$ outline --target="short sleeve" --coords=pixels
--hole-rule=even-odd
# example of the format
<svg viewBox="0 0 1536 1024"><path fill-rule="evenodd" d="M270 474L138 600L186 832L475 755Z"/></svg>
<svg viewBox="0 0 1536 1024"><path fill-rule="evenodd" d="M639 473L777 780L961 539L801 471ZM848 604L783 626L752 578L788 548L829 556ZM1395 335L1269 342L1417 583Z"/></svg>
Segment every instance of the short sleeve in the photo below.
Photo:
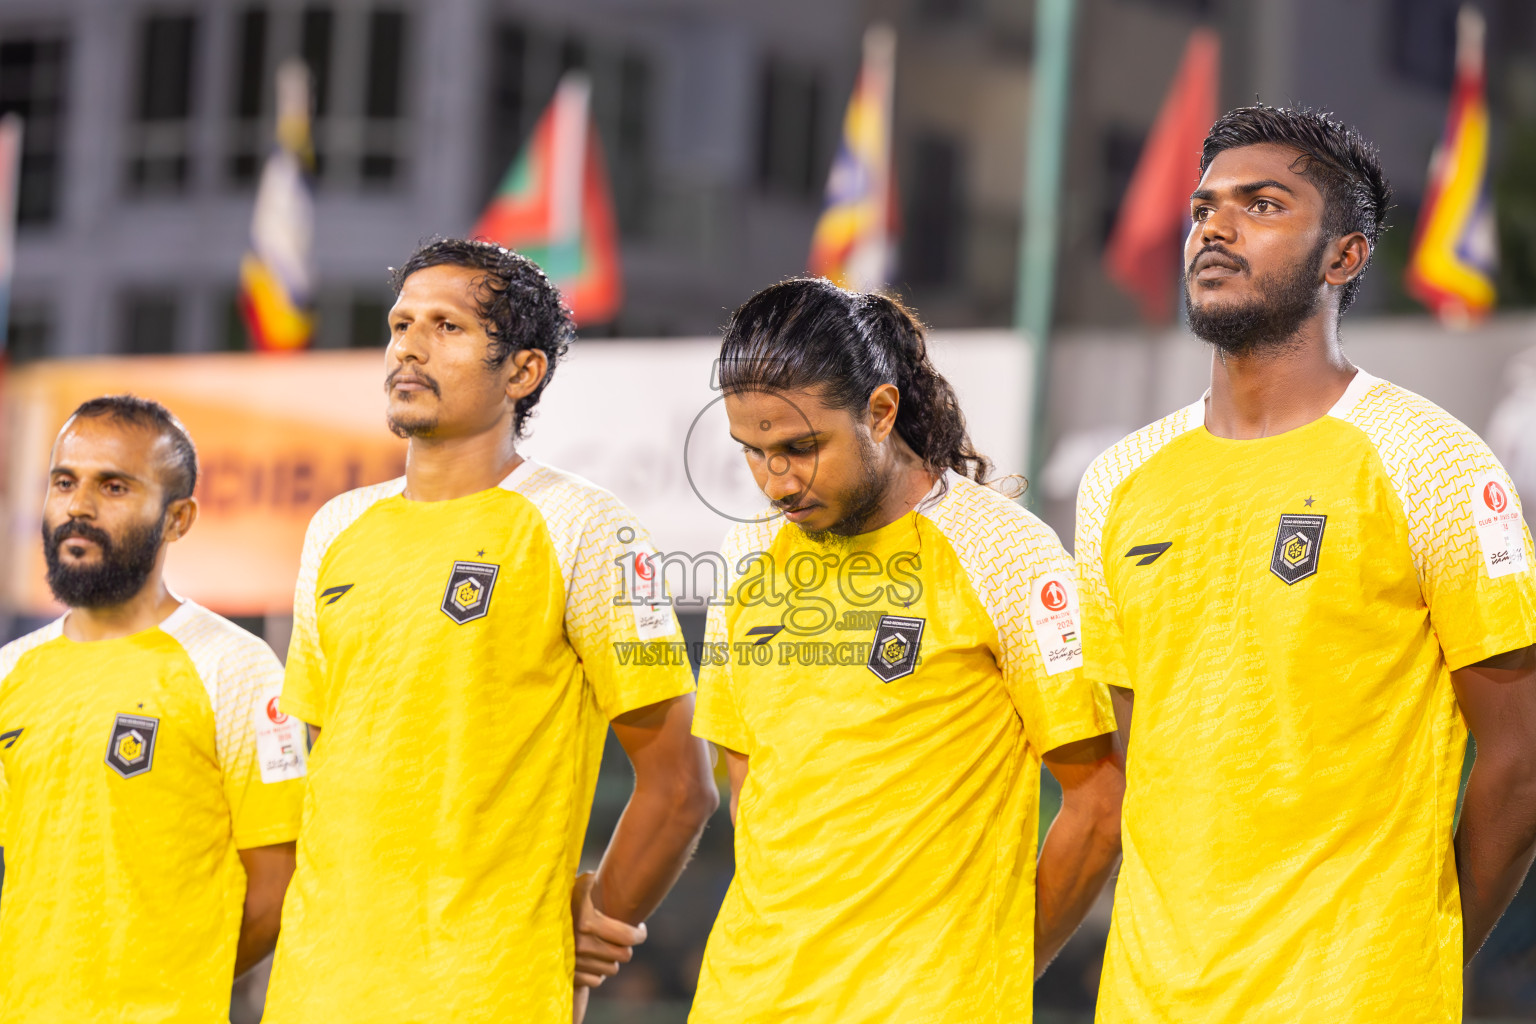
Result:
<svg viewBox="0 0 1536 1024"><path fill-rule="evenodd" d="M1450 487L1446 499L1417 487L1404 502L1409 521L1410 539L1431 621L1449 668L1455 670L1505 652L1536 644L1536 557L1519 498L1506 472L1480 440Z"/></svg>
<svg viewBox="0 0 1536 1024"><path fill-rule="evenodd" d="M1009 695L1022 721L1029 744L1042 754L1063 745L1113 731L1116 725L1107 688L1087 678L1082 667L1082 637L1070 559L1049 527L1002 495L966 484L966 491L943 504L933 516L957 554L971 586L996 629L998 663Z"/></svg>
<svg viewBox="0 0 1536 1024"><path fill-rule="evenodd" d="M293 620L280 701L282 712L319 727L324 727L327 707L325 658L318 633L316 590L321 562L332 533L317 515L307 531L297 578L293 610Z"/></svg>
<svg viewBox="0 0 1536 1024"><path fill-rule="evenodd" d="M726 606L711 606L708 611L705 640L699 678L699 692L692 727L693 734L728 750L750 756L753 747L747 727L738 707L731 662L727 612Z"/></svg>
<svg viewBox="0 0 1536 1024"><path fill-rule="evenodd" d="M577 534L565 572L567 583L565 626L568 640L583 662L583 670L601 711L609 719L692 692L695 687L682 635L661 582L663 567L642 525L614 496L593 487L587 493L572 495L578 507ZM560 518L570 501L549 506L540 501L548 526L557 534L567 528Z"/></svg>
<svg viewBox="0 0 1536 1024"><path fill-rule="evenodd" d="M303 722L279 710L278 697L283 685L283 670L275 655L258 640L245 649L222 659L217 687L220 705L215 714L226 798L230 806L235 846L242 849L291 841L298 835L307 763Z"/></svg>
<svg viewBox="0 0 1536 1024"><path fill-rule="evenodd" d="M1424 398L1383 381L1376 380L1344 418L1365 432L1372 442L1403 509L1411 553L1434 630L1449 668L1455 670L1536 643L1536 555L1512 480L1485 443L1468 428Z"/></svg>
<svg viewBox="0 0 1536 1024"><path fill-rule="evenodd" d="M1103 557L1103 532L1112 494L1111 482L1100 459L1090 468L1080 487L1076 506L1075 577L1081 610L1085 677L1099 684L1132 690L1119 614L1106 581Z"/></svg>

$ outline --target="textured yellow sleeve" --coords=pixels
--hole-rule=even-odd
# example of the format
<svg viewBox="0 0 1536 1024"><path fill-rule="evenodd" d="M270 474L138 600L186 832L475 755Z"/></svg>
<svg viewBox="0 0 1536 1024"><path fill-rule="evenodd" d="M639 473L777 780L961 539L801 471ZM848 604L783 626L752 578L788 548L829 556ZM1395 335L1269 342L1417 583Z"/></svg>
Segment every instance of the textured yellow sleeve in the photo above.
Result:
<svg viewBox="0 0 1536 1024"><path fill-rule="evenodd" d="M1478 435L1425 398L1385 381L1374 380L1354 407L1341 416L1370 437L1403 508L1411 552L1431 621L1449 667L1455 670L1498 654L1536 644L1536 551L1521 513L1521 502L1506 471Z"/></svg>
<svg viewBox="0 0 1536 1024"><path fill-rule="evenodd" d="M732 667L734 657L729 629L731 619L729 606L711 606L708 610L705 643L699 677L699 694L694 714L693 734L727 749L750 756L754 746L748 726L740 713ZM784 521L781 515L759 521L737 524L728 532L721 549L726 575L720 589L726 595L733 595L735 580L739 579L757 555L767 551Z"/></svg>
<svg viewBox="0 0 1536 1024"><path fill-rule="evenodd" d="M956 478L950 481L951 494L928 514L953 547L970 584L991 619L997 635L998 661L1006 688L1021 719L1030 745L1042 754L1062 745L1113 731L1114 718L1107 688L1089 681L1082 670L1081 639L1070 560L1050 527L996 491Z"/></svg>
<svg viewBox="0 0 1536 1024"><path fill-rule="evenodd" d="M568 641L582 661L584 674L604 715L610 719L693 691L694 683L680 629L660 582L660 561L647 533L634 515L610 493L574 475L541 466L513 487L538 507L559 557L566 584L565 628Z"/></svg>
<svg viewBox="0 0 1536 1024"><path fill-rule="evenodd" d="M209 696L215 719L215 748L222 772L225 795L229 805L235 846L241 849L292 841L298 833L306 767L301 723L278 712L275 702L282 685L283 668L266 642L205 609L199 609L167 629L189 655Z"/></svg>
<svg viewBox="0 0 1536 1024"><path fill-rule="evenodd" d="M1203 400L1189 405L1122 439L1095 459L1083 478L1077 498L1074 549L1075 574L1082 611L1085 673L1088 678L1104 685L1133 689L1118 610L1106 582L1103 537L1115 492L1121 483L1158 451L1185 432L1203 424Z"/></svg>
<svg viewBox="0 0 1536 1024"><path fill-rule="evenodd" d="M318 631L316 609L318 577L325 555L336 538L376 502L400 493L405 479L399 479L343 493L321 507L307 529L296 582L292 627L280 702L283 712L321 728L325 722L328 700L328 673Z"/></svg>

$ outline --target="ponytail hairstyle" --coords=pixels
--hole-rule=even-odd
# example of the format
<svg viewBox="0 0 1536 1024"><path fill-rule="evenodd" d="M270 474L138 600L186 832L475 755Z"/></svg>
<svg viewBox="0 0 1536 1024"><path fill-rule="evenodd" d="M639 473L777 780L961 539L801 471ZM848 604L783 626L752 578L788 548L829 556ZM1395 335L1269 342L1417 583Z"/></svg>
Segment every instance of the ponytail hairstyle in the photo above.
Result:
<svg viewBox="0 0 1536 1024"><path fill-rule="evenodd" d="M821 278L793 278L771 286L755 294L735 312L724 335L719 362L719 380L723 393L816 391L827 405L861 415L867 411L871 393L882 384L894 384L899 394L895 431L930 469L939 472L950 469L983 484L994 470L990 461L972 447L953 387L936 371L926 352L924 328L900 301L880 294L848 292Z"/></svg>

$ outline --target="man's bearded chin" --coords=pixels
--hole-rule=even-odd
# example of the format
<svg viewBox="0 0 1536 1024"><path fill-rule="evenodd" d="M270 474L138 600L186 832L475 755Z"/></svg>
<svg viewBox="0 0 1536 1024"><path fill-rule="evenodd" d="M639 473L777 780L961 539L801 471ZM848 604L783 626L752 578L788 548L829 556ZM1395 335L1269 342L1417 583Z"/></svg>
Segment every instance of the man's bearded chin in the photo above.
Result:
<svg viewBox="0 0 1536 1024"><path fill-rule="evenodd" d="M1329 239L1323 238L1307 259L1285 272L1259 281L1261 296L1247 303L1214 302L1203 307L1195 306L1190 294L1201 285L1187 272L1183 293L1188 324L1194 334L1227 355L1241 356L1286 350L1294 345L1301 326L1316 313L1324 295L1319 287L1322 256Z"/></svg>
<svg viewBox="0 0 1536 1024"><path fill-rule="evenodd" d="M398 414L392 413L387 416L387 424L391 432L402 439L419 438L429 438L437 431L438 419L435 414L419 412L410 408Z"/></svg>
<svg viewBox="0 0 1536 1024"><path fill-rule="evenodd" d="M141 591L155 567L163 537L165 520L161 517L128 529L116 542L104 531L90 523L66 520L51 531L45 522L42 529L48 584L56 599L70 608L108 608L123 604ZM100 559L93 565L66 565L59 556L60 547L71 537L81 537L95 542L100 550Z"/></svg>
<svg viewBox="0 0 1536 1024"><path fill-rule="evenodd" d="M834 544L841 540L863 533L867 524L881 508L890 486L894 471L881 474L872 443L861 432L859 436L862 473L859 483L842 496L843 514L831 525L822 531L805 531L808 539L821 544Z"/></svg>

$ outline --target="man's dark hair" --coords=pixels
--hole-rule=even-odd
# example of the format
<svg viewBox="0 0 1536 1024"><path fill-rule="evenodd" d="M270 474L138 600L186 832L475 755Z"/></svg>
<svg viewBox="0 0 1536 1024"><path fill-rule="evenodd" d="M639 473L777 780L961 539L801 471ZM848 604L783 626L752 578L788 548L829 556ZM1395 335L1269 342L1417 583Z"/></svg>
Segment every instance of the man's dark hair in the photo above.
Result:
<svg viewBox="0 0 1536 1024"><path fill-rule="evenodd" d="M198 461L195 447L185 427L166 407L156 401L126 394L97 397L82 403L71 415L71 420L105 418L153 431L170 442L172 450L168 472L162 482L165 489L165 504L191 497L195 490L198 474Z"/></svg>
<svg viewBox="0 0 1536 1024"><path fill-rule="evenodd" d="M735 312L725 332L719 362L719 382L724 393L817 390L824 403L860 415L866 411L871 393L882 384L894 384L900 394L895 431L930 469L950 469L983 483L992 471L991 462L972 447L954 390L928 359L923 326L897 299L878 294L848 292L821 278L795 278L762 289Z"/></svg>
<svg viewBox="0 0 1536 1024"><path fill-rule="evenodd" d="M1268 142L1299 150L1303 155L1292 169L1312 180L1325 201L1323 229L1334 238L1357 232L1365 234L1373 256L1381 233L1387 228L1387 213L1391 207L1392 189L1381 168L1378 149L1352 128L1323 112L1308 108L1286 108L1260 104L1234 109L1217 120L1204 141L1199 171L1203 174L1219 152ZM1365 272L1364 268L1344 287L1340 307L1341 313L1353 303Z"/></svg>
<svg viewBox="0 0 1536 1024"><path fill-rule="evenodd" d="M574 325L558 291L534 261L486 240L438 239L421 246L402 266L391 270L391 285L397 297L407 277L430 267L444 265L462 267L484 272L475 280L477 313L491 341L485 361L489 369L499 368L518 351L537 350L546 353L548 368L538 388L518 401L514 410L514 433L522 438L526 422L574 337Z"/></svg>

